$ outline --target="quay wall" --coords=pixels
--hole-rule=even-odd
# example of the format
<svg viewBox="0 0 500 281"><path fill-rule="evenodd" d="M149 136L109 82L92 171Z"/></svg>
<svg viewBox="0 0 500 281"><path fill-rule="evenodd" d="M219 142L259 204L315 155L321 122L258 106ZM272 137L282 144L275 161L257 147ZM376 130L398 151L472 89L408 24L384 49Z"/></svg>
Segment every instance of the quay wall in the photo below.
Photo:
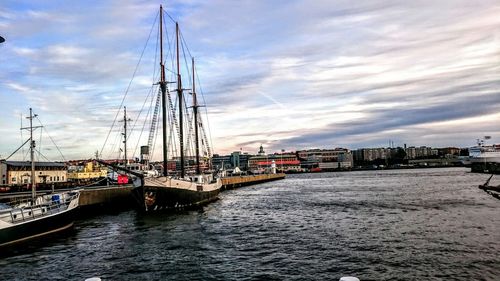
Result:
<svg viewBox="0 0 500 281"><path fill-rule="evenodd" d="M80 194L79 205L80 209L93 212L93 210L100 212L104 210L122 210L134 208L136 203L132 193L133 185L115 185L113 186L107 186L87 187L82 190ZM255 175L235 176L222 178L222 190L261 183L285 178L285 174L280 173L278 174L267 174ZM31 196L31 192L18 192L20 193L0 194L0 202L14 202Z"/></svg>
<svg viewBox="0 0 500 281"><path fill-rule="evenodd" d="M222 189L229 189L244 186L256 184L274 180L285 179L285 173L278 173L276 174L265 174L255 175L235 176L222 178Z"/></svg>
<svg viewBox="0 0 500 281"><path fill-rule="evenodd" d="M93 207L101 207L105 206L116 207L134 207L135 205L134 199L132 195L132 185L122 185L118 186L113 186L107 187L107 186L88 188L84 189L81 193L79 203L82 208ZM271 181L285 178L285 174L281 173L276 174L271 174L251 175L227 177L221 179L222 183L222 190L228 189Z"/></svg>
<svg viewBox="0 0 500 281"><path fill-rule="evenodd" d="M134 202L132 195L132 185L122 185L118 186L113 186L107 187L107 186L88 188L84 189L81 193L79 203L81 208L94 207L106 206L119 207L133 207Z"/></svg>
<svg viewBox="0 0 500 281"><path fill-rule="evenodd" d="M492 162L475 162L477 163L472 163L471 168L471 172L476 173L483 173L496 174L500 174L500 163Z"/></svg>

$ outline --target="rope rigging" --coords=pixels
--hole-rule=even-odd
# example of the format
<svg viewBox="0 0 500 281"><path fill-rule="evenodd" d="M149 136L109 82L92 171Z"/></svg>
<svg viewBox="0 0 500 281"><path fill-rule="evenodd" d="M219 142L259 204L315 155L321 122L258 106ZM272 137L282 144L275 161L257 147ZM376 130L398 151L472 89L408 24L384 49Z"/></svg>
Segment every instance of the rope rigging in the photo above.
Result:
<svg viewBox="0 0 500 281"><path fill-rule="evenodd" d="M152 25L147 39L145 44L135 68L131 79L126 89L123 97L119 107L115 116L111 127L107 135L103 145L100 151L101 155L107 142L110 134L116 123L120 110L123 106L125 100L129 91L131 85L139 68L139 66L141 62L147 46L152 33L154 27L158 18L158 14L157 14Z"/></svg>
<svg viewBox="0 0 500 281"><path fill-rule="evenodd" d="M59 148L46 129L46 128L42 123L38 116L35 116L35 117L38 121L40 124L42 128L43 131L44 129L47 135L54 145L61 156L63 161L66 162L66 160L64 156ZM41 146L39 146L40 148L41 151ZM40 142L41 144L41 140L40 138ZM40 151L39 153L41 153Z"/></svg>
<svg viewBox="0 0 500 281"><path fill-rule="evenodd" d="M192 105L189 95L182 95L183 104L182 108L184 121L180 128L178 112L179 98L176 92L169 85L177 82L167 82L165 94L165 104L162 105L162 92L157 82L161 72L160 65L166 66L166 61L170 59L170 67L165 67L165 72L169 74L169 81L177 81L175 43L175 34L166 28L164 28L168 45L168 50L165 54L165 60L158 64L158 41L159 33L156 41L154 62L153 81L139 111L130 110L138 114L127 136L127 140L134 140L135 146L131 155L135 158L145 130L149 129L146 140L149 153L149 159L152 160L155 154L156 141L161 132L166 129L166 146L162 152L170 156L178 154L181 130L185 131L184 138L184 156L197 154L195 150L195 115L188 110ZM101 155L109 140L112 133L118 133L111 147L110 155L121 150L115 150L123 129L116 130L116 124L119 114L125 103L127 96L131 96L132 83L136 77L150 41L154 26L158 23L158 14L157 14L132 76L129 82L107 135L104 143L100 151ZM189 66L188 59L193 57L181 32L179 31L180 44L178 52L182 54L183 66L179 74L183 77L193 77L182 83L193 88L193 81L200 81L196 71ZM202 149L205 153L201 152L202 156L211 156L212 154L206 129L203 125L203 117L198 114L197 119L199 139ZM166 108L165 116L161 116L160 111L161 106ZM175 24L174 19L165 11L162 12ZM198 90L202 97L203 102L206 100L199 85ZM163 117L167 128L159 126ZM139 122L142 122L142 127L139 131Z"/></svg>

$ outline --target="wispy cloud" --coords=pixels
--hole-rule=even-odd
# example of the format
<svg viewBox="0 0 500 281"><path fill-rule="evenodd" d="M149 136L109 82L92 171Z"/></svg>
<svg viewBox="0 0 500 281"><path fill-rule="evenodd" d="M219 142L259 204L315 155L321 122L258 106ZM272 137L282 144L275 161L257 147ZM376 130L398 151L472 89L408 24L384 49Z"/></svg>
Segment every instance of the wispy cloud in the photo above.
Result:
<svg viewBox="0 0 500 281"><path fill-rule="evenodd" d="M269 150L346 146L351 148L386 145L389 139L410 145L469 146L480 135L492 135L494 141L499 142L498 113L500 109L499 88L500 58L499 54L500 4L497 0L474 3L467 1L336 1L334 6L330 1L191 1L168 1L163 7L181 23L182 33L197 61L201 85L210 116L212 137L217 152L229 152L241 148L254 152L262 142ZM157 11L157 4L149 1L129 0L62 3L7 1L0 10L0 24L8 40L0 49L1 80L0 101L2 132L18 132L18 115L30 106L38 109L74 157L86 157L102 144L138 61ZM151 67L141 65L125 102L135 120L154 79ZM155 39L151 39L142 61L154 65ZM14 149L19 140L15 137L1 142L2 155Z"/></svg>

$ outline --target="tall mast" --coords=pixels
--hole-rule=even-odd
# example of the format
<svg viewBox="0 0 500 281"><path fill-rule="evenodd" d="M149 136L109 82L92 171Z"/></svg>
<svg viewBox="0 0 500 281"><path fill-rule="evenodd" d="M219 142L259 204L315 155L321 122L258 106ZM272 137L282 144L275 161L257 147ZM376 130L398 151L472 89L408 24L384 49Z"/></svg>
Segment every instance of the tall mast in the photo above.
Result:
<svg viewBox="0 0 500 281"><path fill-rule="evenodd" d="M167 120L166 97L166 89L165 72L165 68L163 60L163 9L161 4L160 7L160 24L159 28L160 36L160 55L161 77L160 82L159 82L162 95L162 124L163 132L162 136L163 140L163 175L166 176L168 175L167 158Z"/></svg>
<svg viewBox="0 0 500 281"><path fill-rule="evenodd" d="M30 119L30 126L28 127L21 127L21 130L29 130L30 132L30 139L29 137L30 145L30 151L31 171L31 175L32 199L32 204L36 203L35 202L36 196L36 190L35 163L34 154L35 146L35 142L33 139L33 130L37 128L41 128L43 126L37 126L33 127L33 121L32 123L33 118L37 117L37 114L33 114L32 108L30 108L30 116L25 118Z"/></svg>
<svg viewBox="0 0 500 281"><path fill-rule="evenodd" d="M196 157L196 171L198 175L201 174L200 166L199 147L199 142L198 125L199 127L198 120L198 107L199 109L195 88L195 67L194 58L192 58L192 72L193 79L192 83L193 105L194 120L195 126L195 137Z"/></svg>
<svg viewBox="0 0 500 281"><path fill-rule="evenodd" d="M129 121L133 121L129 118L127 118L126 106L125 108L124 106L124 120L123 118L124 126L124 134L123 132L124 140L123 139L124 147L124 155L125 167L126 167L128 163L127 150L127 122Z"/></svg>
<svg viewBox="0 0 500 281"><path fill-rule="evenodd" d="M31 170L31 176L32 196L32 202L33 206L35 204L36 194L36 190L35 171L34 150L35 146L35 142L33 139L33 126L32 121L35 116L33 116L32 109L31 107L30 109L30 118L29 116L30 122L30 150Z"/></svg>
<svg viewBox="0 0 500 281"><path fill-rule="evenodd" d="M181 77L180 70L180 65L179 52L180 54L179 45L179 27L176 21L176 38L177 60L177 88L179 107L179 124L180 126L179 131L180 137L179 135L180 141L180 158L181 174L181 178L184 178L185 174L185 161L184 157L183 128L183 94Z"/></svg>

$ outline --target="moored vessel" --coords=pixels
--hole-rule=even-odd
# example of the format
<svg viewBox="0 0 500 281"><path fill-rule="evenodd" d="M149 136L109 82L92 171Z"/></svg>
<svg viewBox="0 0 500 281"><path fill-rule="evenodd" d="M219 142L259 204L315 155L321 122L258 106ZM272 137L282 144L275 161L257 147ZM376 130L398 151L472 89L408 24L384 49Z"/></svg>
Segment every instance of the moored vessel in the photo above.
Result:
<svg viewBox="0 0 500 281"><path fill-rule="evenodd" d="M162 144L163 164L160 176L143 176L140 181L135 181L135 187L133 192L139 204L139 208L147 212L154 211L194 207L208 203L217 199L222 185L221 180L212 172L203 172L200 167L200 134L199 130L202 126L198 114L199 105L196 97L194 59L191 60L192 79L191 92L193 103L191 107L193 111L194 131L194 142L196 171L190 174L186 172L184 121L183 111L185 110L184 93L180 68L179 47L180 35L179 24L175 22L176 70L170 71L176 73L176 82L167 82L165 76L165 64L163 60L163 9L160 5L159 25L160 43L160 80L158 84L160 89L158 98L161 102L162 116ZM178 117L178 124L170 127L176 127L178 133L180 169L178 173L169 175L168 170L167 144L168 140L167 131L173 132L174 129L167 126L167 100L170 100L168 84L177 84L174 90L177 94L178 111L172 110L172 118Z"/></svg>
<svg viewBox="0 0 500 281"><path fill-rule="evenodd" d="M74 220L74 214L77 209L79 201L79 191L72 191L68 192L37 196L35 200L29 199L12 205L4 204L0 205L0 248L35 238L65 230L73 226Z"/></svg>
<svg viewBox="0 0 500 281"><path fill-rule="evenodd" d="M0 204L0 248L8 246L16 243L43 236L70 228L73 224L74 218L74 214L79 204L79 196L80 194L78 190L42 195L37 195L36 188L34 152L35 142L33 139L33 130L37 127L33 127L32 121L35 116L30 107L30 127L25 129L30 129L30 148L31 168L30 183L32 191L31 198L7 204Z"/></svg>

